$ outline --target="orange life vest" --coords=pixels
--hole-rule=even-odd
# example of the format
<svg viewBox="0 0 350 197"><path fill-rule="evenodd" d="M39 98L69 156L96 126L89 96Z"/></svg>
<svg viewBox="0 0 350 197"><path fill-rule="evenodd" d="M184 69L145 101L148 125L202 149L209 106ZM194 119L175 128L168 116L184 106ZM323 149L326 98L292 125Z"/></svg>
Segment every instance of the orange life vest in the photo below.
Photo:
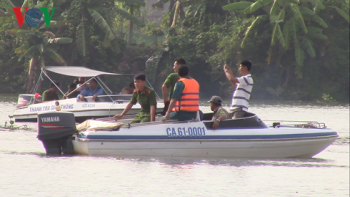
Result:
<svg viewBox="0 0 350 197"><path fill-rule="evenodd" d="M181 78L177 81L180 81L184 83L184 88L181 95L180 99L178 99L172 111L199 111L199 86L198 82L195 79Z"/></svg>

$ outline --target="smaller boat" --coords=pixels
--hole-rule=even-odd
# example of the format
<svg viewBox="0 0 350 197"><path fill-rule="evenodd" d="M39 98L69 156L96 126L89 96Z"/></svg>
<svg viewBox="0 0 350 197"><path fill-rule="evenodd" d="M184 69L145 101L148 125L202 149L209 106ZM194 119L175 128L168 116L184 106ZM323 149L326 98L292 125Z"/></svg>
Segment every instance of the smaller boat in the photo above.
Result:
<svg viewBox="0 0 350 197"><path fill-rule="evenodd" d="M99 76L104 75L120 76L125 74L112 73L95 70L83 67L75 66L61 67L63 66L46 66L41 69L41 71L37 85L43 76L46 76L52 83L53 81L47 73L48 71L66 76L77 77L82 77L91 78L82 85L89 83L88 82L94 78L107 95L102 95L98 96L98 101L93 101L91 96L85 97L86 102L81 102L78 98L62 99L57 101L42 102L42 97L38 93L34 94L19 94L17 108L12 115L16 122L36 122L38 113L49 111L56 111L56 106L59 106L61 111L73 112L77 122L81 122L87 119L92 118L110 117L122 113L132 97L132 94L127 94L113 93L106 85ZM136 103L131 110L129 110L127 114L135 114L139 112L142 106ZM162 102L157 102L157 112L162 112L164 107ZM58 87L57 87L62 94L64 95L64 91ZM34 91L35 93L37 90L38 85ZM160 101L158 95L157 96L159 101ZM147 81L149 85L151 84Z"/></svg>
<svg viewBox="0 0 350 197"><path fill-rule="evenodd" d="M248 113L242 118L221 121L219 128L215 130L211 128L212 123L211 118L214 113L205 113L202 120L196 119L189 121L171 121L161 122L161 116L154 122L128 124L130 120L126 119L117 122L107 118L103 119L91 120L87 130L83 131L80 124L76 125L73 114L68 112L48 112L38 114L38 139L42 141L47 154L78 154L98 156L133 157L169 157L232 158L310 158L327 148L338 137L338 133L328 128L324 124L312 121L298 123L274 122L271 126L267 126L258 116L252 113Z"/></svg>

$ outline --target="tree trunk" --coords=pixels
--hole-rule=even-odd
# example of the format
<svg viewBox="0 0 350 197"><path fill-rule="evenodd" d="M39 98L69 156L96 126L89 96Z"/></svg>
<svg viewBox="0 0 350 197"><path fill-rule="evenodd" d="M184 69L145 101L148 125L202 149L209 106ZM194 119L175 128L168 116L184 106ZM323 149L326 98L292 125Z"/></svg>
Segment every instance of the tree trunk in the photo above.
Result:
<svg viewBox="0 0 350 197"><path fill-rule="evenodd" d="M129 46L131 44L133 35L132 36L133 32L133 24L132 20L130 20L129 31ZM130 10L130 14L133 15L134 8L131 4Z"/></svg>
<svg viewBox="0 0 350 197"><path fill-rule="evenodd" d="M31 91L33 87L34 70L34 68L36 64L37 60L34 58L32 58L29 63L29 68L27 80L25 87L26 91L26 93L31 93Z"/></svg>
<svg viewBox="0 0 350 197"><path fill-rule="evenodd" d="M175 0L170 0L169 10L170 16L170 21L169 26L170 28L173 22L173 15L171 15L171 12L175 2Z"/></svg>
<svg viewBox="0 0 350 197"><path fill-rule="evenodd" d="M176 25L176 23L179 12L181 1L182 0L177 0L175 11L174 16L172 23L171 28L174 28Z"/></svg>

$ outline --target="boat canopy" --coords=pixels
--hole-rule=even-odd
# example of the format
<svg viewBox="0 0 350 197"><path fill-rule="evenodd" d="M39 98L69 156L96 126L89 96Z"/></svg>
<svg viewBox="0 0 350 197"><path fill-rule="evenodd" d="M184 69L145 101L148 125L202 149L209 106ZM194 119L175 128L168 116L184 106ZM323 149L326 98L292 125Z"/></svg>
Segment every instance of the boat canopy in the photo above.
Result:
<svg viewBox="0 0 350 197"><path fill-rule="evenodd" d="M125 74L112 73L95 70L89 68L78 66L46 66L41 69L45 71L45 70L49 71L63 75L77 77L96 77L102 75L123 75Z"/></svg>

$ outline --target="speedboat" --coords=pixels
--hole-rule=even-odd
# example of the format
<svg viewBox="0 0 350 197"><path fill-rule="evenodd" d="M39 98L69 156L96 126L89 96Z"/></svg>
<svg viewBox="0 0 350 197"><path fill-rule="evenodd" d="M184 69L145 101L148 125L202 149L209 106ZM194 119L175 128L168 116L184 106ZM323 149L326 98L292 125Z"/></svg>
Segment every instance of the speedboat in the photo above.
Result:
<svg viewBox="0 0 350 197"><path fill-rule="evenodd" d="M202 119L197 118L189 121L161 121L162 117L157 117L155 122L129 124L129 119L115 121L107 118L92 120L85 131L80 125L74 122L74 114L66 112L45 112L38 114L38 139L42 141L47 154L77 154L97 156L130 157L185 157L208 158L310 158L324 150L335 141L338 136L337 132L316 121L294 122L282 122L277 121L268 126L255 114L247 112L243 118L225 120L221 121L217 129L213 129L211 119L214 113L205 113Z"/></svg>
<svg viewBox="0 0 350 197"><path fill-rule="evenodd" d="M78 98L62 99L57 101L42 102L41 97L38 93L34 94L19 94L17 107L13 114L13 117L16 122L36 122L38 113L45 112L60 110L61 111L74 113L75 121L81 122L87 119L92 118L110 117L122 113L132 97L132 94L116 94L111 91L101 79L99 76L104 75L127 75L123 74L104 72L83 67L73 66L64 67L60 66L46 66L41 69L41 71L38 82L42 79L43 76L47 77L52 83L53 81L47 73L48 71L66 76L79 77L86 77L90 78L83 85L88 83L91 79L95 79L104 91L106 95L99 95L97 101L92 101L92 96L85 97L86 101L82 103ZM140 111L142 105L135 104L127 114L132 115ZM157 112L162 112L164 107L163 102L157 102ZM64 95L64 93L60 87L57 87L60 92ZM35 93L38 88L39 82L34 90ZM148 85L151 84L147 81ZM157 96L159 101L158 94Z"/></svg>

